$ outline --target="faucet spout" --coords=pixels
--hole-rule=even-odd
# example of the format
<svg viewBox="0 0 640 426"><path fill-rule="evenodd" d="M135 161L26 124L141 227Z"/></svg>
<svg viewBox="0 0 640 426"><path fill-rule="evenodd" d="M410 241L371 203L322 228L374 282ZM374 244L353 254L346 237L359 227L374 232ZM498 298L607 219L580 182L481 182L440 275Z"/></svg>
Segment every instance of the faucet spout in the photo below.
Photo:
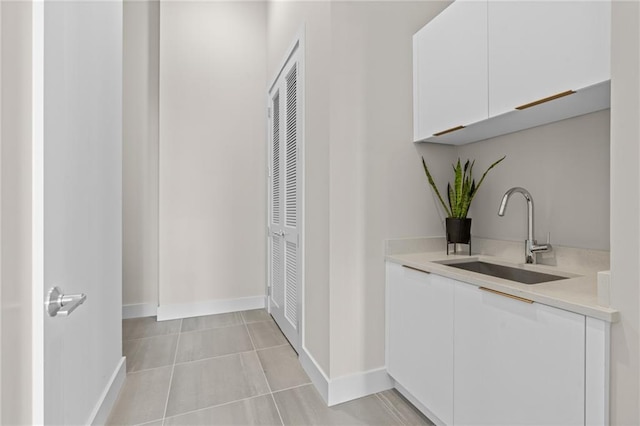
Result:
<svg viewBox="0 0 640 426"><path fill-rule="evenodd" d="M533 199L530 193L525 189L521 187L513 187L506 192L503 197L500 206L498 213L499 216L503 217L506 212L507 205L510 198L514 193L519 193L523 195L527 203L527 223L528 227L527 240L534 240L534 218L533 214L534 208Z"/></svg>
<svg viewBox="0 0 640 426"><path fill-rule="evenodd" d="M552 249L551 244L547 243L547 244L538 245L534 237L534 208L533 199L530 193L525 189L521 187L513 187L506 192L503 197L499 208L498 215L502 217L506 212L507 205L510 198L514 193L518 193L522 194L527 202L527 238L525 242L525 259L526 263L536 263L536 252L546 252Z"/></svg>

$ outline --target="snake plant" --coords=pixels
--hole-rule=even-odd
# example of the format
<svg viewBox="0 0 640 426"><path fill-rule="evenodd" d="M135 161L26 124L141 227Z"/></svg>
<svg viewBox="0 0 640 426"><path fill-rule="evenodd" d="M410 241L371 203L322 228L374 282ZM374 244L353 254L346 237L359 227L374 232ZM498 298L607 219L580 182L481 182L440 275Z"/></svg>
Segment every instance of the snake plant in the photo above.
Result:
<svg viewBox="0 0 640 426"><path fill-rule="evenodd" d="M477 184L477 186L472 174L475 161L471 162L467 160L463 167L459 158L457 164L453 165L455 179L452 187L450 182L447 187L448 205L445 203L436 185L423 157L422 158L423 167L429 183L433 189L449 218L466 218L470 206L473 199L489 171L506 158L504 156L489 166Z"/></svg>

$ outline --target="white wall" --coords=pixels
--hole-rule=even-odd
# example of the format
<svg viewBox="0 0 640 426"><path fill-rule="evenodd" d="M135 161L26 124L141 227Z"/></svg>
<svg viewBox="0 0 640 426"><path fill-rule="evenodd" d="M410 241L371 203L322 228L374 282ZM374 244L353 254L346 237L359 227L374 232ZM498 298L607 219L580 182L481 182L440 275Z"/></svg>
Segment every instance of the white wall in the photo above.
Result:
<svg viewBox="0 0 640 426"><path fill-rule="evenodd" d="M306 147L305 164L306 176L305 229L306 233L305 318L305 348L331 378L381 367L384 363L384 296L383 239L392 237L442 234L439 218L422 171L418 153L424 153L436 162L436 176L447 170L455 152L449 147L414 146L411 142L412 92L412 34L445 6L446 2L270 2L268 16L269 76L274 74L297 31L304 24L306 28Z"/></svg>
<svg viewBox="0 0 640 426"><path fill-rule="evenodd" d="M611 425L640 425L640 289L640 172L638 166L640 159L640 125L638 119L640 115L640 9L638 2L613 1L612 14L612 86L611 109L611 306L620 311L622 320L612 326L611 340Z"/></svg>
<svg viewBox="0 0 640 426"><path fill-rule="evenodd" d="M449 163L451 151L448 147L417 147L412 144L412 35L444 7L445 3L425 2L337 2L332 5L332 76L330 160L330 220L331 300L330 311L331 333L331 378L384 367L384 287L383 240L391 237L441 234L440 222L416 150L440 165ZM448 168L434 170L437 176Z"/></svg>
<svg viewBox="0 0 640 426"><path fill-rule="evenodd" d="M285 60L285 54L300 29L305 23L305 130L304 169L305 173L304 222L305 242L304 345L327 375L330 371L329 351L330 347L329 332L329 189L329 117L331 46L330 19L331 3L326 1L314 2L268 2L268 41L267 73L270 84Z"/></svg>
<svg viewBox="0 0 640 426"><path fill-rule="evenodd" d="M31 5L27 2L2 2L2 44L0 50L2 56L1 145L1 202L2 208L1 223L2 235L0 256L2 295L1 305L2 327L1 333L2 371L2 413L1 424L31 424L31 418L31 209Z"/></svg>
<svg viewBox="0 0 640 426"><path fill-rule="evenodd" d="M497 212L503 195L510 187L519 186L526 188L533 196L535 212L535 237L540 242L546 241L547 232L551 233L551 244L582 248L609 250L609 154L610 146L609 109L590 114L459 147L457 153L463 162L467 159L476 160L474 175L478 181L489 165L504 155L506 159L489 173L473 202L468 216L473 218L472 233L477 237L516 241L525 241L527 234L527 220L526 203L523 197L517 195L510 199L505 217L498 217ZM446 183L441 183L441 188L446 189ZM452 171L448 177L452 181Z"/></svg>
<svg viewBox="0 0 640 426"><path fill-rule="evenodd" d="M161 2L160 29L160 164L159 298L160 306L260 296L264 298L266 282L266 2Z"/></svg>
<svg viewBox="0 0 640 426"><path fill-rule="evenodd" d="M159 16L160 2L152 1L125 1L123 13L124 20L123 45L123 251L123 304L157 306L158 298L158 92Z"/></svg>

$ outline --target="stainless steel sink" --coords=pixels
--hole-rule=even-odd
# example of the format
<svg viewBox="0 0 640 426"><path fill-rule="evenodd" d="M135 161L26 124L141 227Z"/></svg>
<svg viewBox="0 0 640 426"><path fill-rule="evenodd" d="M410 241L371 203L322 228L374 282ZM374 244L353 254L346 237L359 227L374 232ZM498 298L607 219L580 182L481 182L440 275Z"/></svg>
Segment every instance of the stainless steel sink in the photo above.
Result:
<svg viewBox="0 0 640 426"><path fill-rule="evenodd" d="M477 260L460 262L440 262L452 267L479 273L486 275L518 282L525 284L535 284L566 279L567 277L560 276L523 269L485 262Z"/></svg>

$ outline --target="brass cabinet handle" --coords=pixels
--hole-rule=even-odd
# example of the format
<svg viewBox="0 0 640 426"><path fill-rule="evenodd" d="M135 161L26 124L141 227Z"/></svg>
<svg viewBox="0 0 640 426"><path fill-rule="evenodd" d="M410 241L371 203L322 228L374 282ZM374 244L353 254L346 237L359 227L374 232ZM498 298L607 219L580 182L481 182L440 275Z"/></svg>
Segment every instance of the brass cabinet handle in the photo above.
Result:
<svg viewBox="0 0 640 426"><path fill-rule="evenodd" d="M405 265L402 265L403 268L406 268L412 270L418 271L423 273L430 274L430 272L426 271L413 267Z"/></svg>
<svg viewBox="0 0 640 426"><path fill-rule="evenodd" d="M433 136L441 136L464 128L466 127L462 125L458 125L460 126L453 127L449 129L438 132L433 134Z"/></svg>
<svg viewBox="0 0 640 426"><path fill-rule="evenodd" d="M557 99L576 93L574 90L568 90L564 92L563 92L547 97L522 105L516 107L515 109L518 110L523 110L537 105Z"/></svg>
<svg viewBox="0 0 640 426"><path fill-rule="evenodd" d="M479 287L479 289L485 291L502 296L516 300L530 304L531 304L535 303L533 301L525 298L520 297L505 293L495 290L484 287Z"/></svg>

